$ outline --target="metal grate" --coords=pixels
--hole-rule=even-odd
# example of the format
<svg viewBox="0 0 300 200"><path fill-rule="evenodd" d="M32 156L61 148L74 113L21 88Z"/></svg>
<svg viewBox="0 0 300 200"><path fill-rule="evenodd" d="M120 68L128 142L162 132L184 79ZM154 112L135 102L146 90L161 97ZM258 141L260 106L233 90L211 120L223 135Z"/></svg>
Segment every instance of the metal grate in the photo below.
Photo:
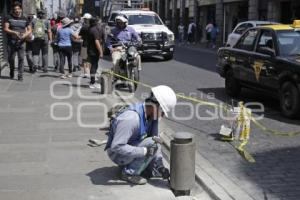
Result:
<svg viewBox="0 0 300 200"><path fill-rule="evenodd" d="M167 38L166 33L162 32L156 33L148 33L142 32L141 35L142 41L145 42L164 42L166 39Z"/></svg>
<svg viewBox="0 0 300 200"><path fill-rule="evenodd" d="M0 75L1 77L1 72L3 68L4 70L4 67L8 66L7 62L5 62L5 50L4 41L3 26L3 22L2 18L3 19L1 15L0 16Z"/></svg>
<svg viewBox="0 0 300 200"><path fill-rule="evenodd" d="M0 16L0 62L1 64L4 60L4 52L3 37L3 29L2 24L3 26L2 21L2 16Z"/></svg>

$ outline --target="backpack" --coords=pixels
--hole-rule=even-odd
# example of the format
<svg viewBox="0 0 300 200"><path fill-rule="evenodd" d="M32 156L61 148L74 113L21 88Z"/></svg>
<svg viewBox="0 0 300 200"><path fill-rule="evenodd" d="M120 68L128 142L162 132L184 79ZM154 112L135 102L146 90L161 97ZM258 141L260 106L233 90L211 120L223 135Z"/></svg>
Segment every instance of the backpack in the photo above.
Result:
<svg viewBox="0 0 300 200"><path fill-rule="evenodd" d="M33 32L35 38L38 39L43 39L44 41L45 37L46 29L44 21L40 19L39 19L35 22Z"/></svg>

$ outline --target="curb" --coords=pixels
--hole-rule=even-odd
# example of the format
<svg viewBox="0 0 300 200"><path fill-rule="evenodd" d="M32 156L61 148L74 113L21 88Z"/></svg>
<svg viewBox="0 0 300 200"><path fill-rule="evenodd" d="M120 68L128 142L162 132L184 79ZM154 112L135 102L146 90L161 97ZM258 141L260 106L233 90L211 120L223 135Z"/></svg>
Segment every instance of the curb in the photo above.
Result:
<svg viewBox="0 0 300 200"><path fill-rule="evenodd" d="M232 181L215 167L204 157L200 154L196 152L196 165L195 167L196 181L213 199L218 200L255 200L250 195L240 188ZM164 144L169 151L170 149L170 143L172 139L172 136L175 132L163 122L161 122L160 125L162 132L161 137L163 140ZM139 101L136 98L126 99L122 98L122 92L116 90L116 93L124 103L134 103Z"/></svg>

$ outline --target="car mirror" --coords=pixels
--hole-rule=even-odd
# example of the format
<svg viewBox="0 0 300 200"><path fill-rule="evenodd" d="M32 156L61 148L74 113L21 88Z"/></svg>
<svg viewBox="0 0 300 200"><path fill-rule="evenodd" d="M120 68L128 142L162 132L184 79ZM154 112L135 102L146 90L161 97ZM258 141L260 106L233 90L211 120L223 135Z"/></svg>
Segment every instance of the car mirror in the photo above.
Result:
<svg viewBox="0 0 300 200"><path fill-rule="evenodd" d="M266 47L260 47L258 50L258 52L264 54L268 55L272 57L275 57L275 51L273 49Z"/></svg>

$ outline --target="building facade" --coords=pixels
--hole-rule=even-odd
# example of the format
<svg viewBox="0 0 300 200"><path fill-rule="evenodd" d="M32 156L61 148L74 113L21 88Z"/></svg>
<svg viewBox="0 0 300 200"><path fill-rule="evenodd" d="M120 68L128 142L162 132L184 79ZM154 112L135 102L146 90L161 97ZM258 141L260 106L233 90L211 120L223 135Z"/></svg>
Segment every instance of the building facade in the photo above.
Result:
<svg viewBox="0 0 300 200"><path fill-rule="evenodd" d="M181 21L187 28L189 22L192 20L197 24L197 40L202 42L206 40L205 27L209 22L215 22L219 28L220 32L218 39L219 44L226 42L227 36L239 22L249 20L265 20L274 21L282 23L291 23L293 19L300 19L300 0L146 0L146 5L152 10L156 11L175 33L177 33L177 27Z"/></svg>

